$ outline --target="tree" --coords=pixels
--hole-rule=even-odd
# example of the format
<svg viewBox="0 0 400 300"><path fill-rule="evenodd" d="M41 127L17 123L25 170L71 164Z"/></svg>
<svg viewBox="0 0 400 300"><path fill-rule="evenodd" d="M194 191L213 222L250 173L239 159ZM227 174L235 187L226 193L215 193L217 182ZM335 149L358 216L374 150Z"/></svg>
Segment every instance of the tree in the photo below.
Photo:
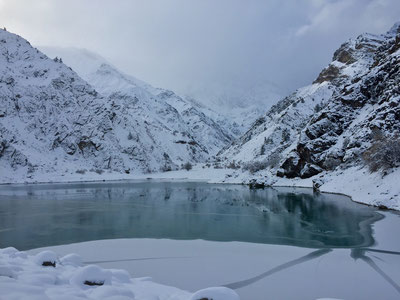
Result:
<svg viewBox="0 0 400 300"><path fill-rule="evenodd" d="M191 170L193 166L192 165L190 162L186 162L182 167L184 167L182 168L188 171Z"/></svg>

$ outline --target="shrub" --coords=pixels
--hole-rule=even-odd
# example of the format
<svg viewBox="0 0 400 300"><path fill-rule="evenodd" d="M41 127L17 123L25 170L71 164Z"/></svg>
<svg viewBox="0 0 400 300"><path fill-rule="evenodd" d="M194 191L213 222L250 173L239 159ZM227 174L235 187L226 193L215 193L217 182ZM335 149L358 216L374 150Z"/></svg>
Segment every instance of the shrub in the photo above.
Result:
<svg viewBox="0 0 400 300"><path fill-rule="evenodd" d="M94 172L100 175L104 173L104 170L102 169L90 169L90 172Z"/></svg>
<svg viewBox="0 0 400 300"><path fill-rule="evenodd" d="M172 171L172 169L171 165L166 164L164 165L160 168L161 173L162 172L168 172Z"/></svg>
<svg viewBox="0 0 400 300"><path fill-rule="evenodd" d="M182 165L182 168L188 171L192 169L193 166L192 165L190 162L186 162L186 163Z"/></svg>
<svg viewBox="0 0 400 300"><path fill-rule="evenodd" d="M290 131L286 128L285 127L282 131L282 142L285 143L289 141L290 139Z"/></svg>
<svg viewBox="0 0 400 300"><path fill-rule="evenodd" d="M371 145L363 154L363 158L369 168L371 172L375 172L379 170L385 171L392 168L399 167L400 165L400 137L396 135L397 136L391 137L386 136L379 130L373 130L371 135L372 141Z"/></svg>
<svg viewBox="0 0 400 300"><path fill-rule="evenodd" d="M262 161L256 161L248 162L243 165L243 170L246 170L253 174L254 173L267 168L266 160Z"/></svg>
<svg viewBox="0 0 400 300"><path fill-rule="evenodd" d="M314 112L317 113L321 111L323 107L319 104L316 104L314 108Z"/></svg>
<svg viewBox="0 0 400 300"><path fill-rule="evenodd" d="M229 163L226 167L230 169L240 169L240 165L233 160L233 161Z"/></svg>
<svg viewBox="0 0 400 300"><path fill-rule="evenodd" d="M78 174L82 174L82 175L86 173L87 170L85 169L80 169L76 170L77 175Z"/></svg>
<svg viewBox="0 0 400 300"><path fill-rule="evenodd" d="M281 159L281 154L277 151L269 155L265 160L259 161L253 161L245 163L243 165L242 169L248 171L253 174L261 170L263 170L269 168L274 168L278 166Z"/></svg>
<svg viewBox="0 0 400 300"><path fill-rule="evenodd" d="M267 167L274 168L279 166L279 163L281 159L281 155L279 151L277 151L272 153L267 157L267 158L265 162Z"/></svg>

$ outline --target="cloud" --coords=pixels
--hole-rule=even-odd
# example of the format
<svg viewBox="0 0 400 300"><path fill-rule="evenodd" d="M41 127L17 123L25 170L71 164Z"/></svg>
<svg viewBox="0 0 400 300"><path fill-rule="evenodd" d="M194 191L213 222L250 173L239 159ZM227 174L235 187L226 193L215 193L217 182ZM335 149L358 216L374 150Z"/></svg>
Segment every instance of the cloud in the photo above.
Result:
<svg viewBox="0 0 400 300"><path fill-rule="evenodd" d="M400 0L252 0L204 0L200 1L178 0L113 0L68 0L18 0L8 1L0 0L0 24L30 40L34 45L71 46L89 49L102 55L126 72L160 87L170 88L182 93L191 92L198 95L206 90L208 95L234 94L241 95L258 88L262 91L271 83L286 93L310 82L329 61L335 49L349 38L364 32L380 33L385 31L400 18Z"/></svg>

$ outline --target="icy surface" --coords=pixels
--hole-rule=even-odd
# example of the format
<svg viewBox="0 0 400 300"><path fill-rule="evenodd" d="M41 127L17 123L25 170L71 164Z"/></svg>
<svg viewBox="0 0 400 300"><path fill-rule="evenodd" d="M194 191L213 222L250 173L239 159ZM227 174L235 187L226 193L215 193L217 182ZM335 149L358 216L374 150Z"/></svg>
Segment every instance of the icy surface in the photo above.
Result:
<svg viewBox="0 0 400 300"><path fill-rule="evenodd" d="M79 253L86 263L94 263L106 268L124 268L136 277L152 276L155 281L168 285L176 286L184 290L197 291L213 286L227 286L235 290L241 299L261 300L272 299L294 299L305 300L323 298L346 299L399 299L398 283L400 278L399 254L400 248L399 239L393 239L394 230L400 219L396 214L384 212L385 218L377 222L374 226L376 245L363 253L346 249L321 250L286 246L233 242L213 242L200 240L188 241L180 241L156 239L126 239L95 241L48 248L58 253L63 254L71 252ZM368 263L368 256L387 275L386 279ZM43 249L35 249L33 253L43 251ZM392 285L389 279L393 280Z"/></svg>

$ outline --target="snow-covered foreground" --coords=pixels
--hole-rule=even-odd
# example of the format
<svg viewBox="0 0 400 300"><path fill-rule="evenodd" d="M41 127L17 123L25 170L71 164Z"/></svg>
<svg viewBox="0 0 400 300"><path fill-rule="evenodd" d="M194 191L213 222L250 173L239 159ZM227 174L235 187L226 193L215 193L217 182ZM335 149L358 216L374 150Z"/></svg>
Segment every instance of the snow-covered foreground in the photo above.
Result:
<svg viewBox="0 0 400 300"><path fill-rule="evenodd" d="M74 254L69 254L59 258L56 253L48 250L39 252L35 255L29 255L14 248L10 247L0 250L0 299L66 299L70 300L77 299L103 299L126 300L130 299L157 300L197 300L204 299L227 300L239 300L237 293L226 287L207 288L193 293L186 292L175 288L162 285L152 282L150 278L140 278L132 279L128 271L116 269L104 269L95 265L83 265L81 256Z"/></svg>
<svg viewBox="0 0 400 300"><path fill-rule="evenodd" d="M292 299L314 299L325 298L348 299L397 299L400 295L400 241L393 238L393 224L398 221L399 215L391 213L384 213L385 218L375 223L374 228L377 243L374 247L366 249L312 249L286 246L233 242L213 242L200 240L188 241L145 239L123 239L95 241L30 250L31 255L50 249L61 256L71 253L78 253L86 264L96 264L105 268L124 268L134 277L144 277L151 276L154 281L185 290L194 291L211 286L226 286L235 290L243 300ZM149 280L134 279L134 285L151 288L167 293L177 292L177 290L158 285ZM190 293L181 292L182 298L159 298L162 299L185 299Z"/></svg>

